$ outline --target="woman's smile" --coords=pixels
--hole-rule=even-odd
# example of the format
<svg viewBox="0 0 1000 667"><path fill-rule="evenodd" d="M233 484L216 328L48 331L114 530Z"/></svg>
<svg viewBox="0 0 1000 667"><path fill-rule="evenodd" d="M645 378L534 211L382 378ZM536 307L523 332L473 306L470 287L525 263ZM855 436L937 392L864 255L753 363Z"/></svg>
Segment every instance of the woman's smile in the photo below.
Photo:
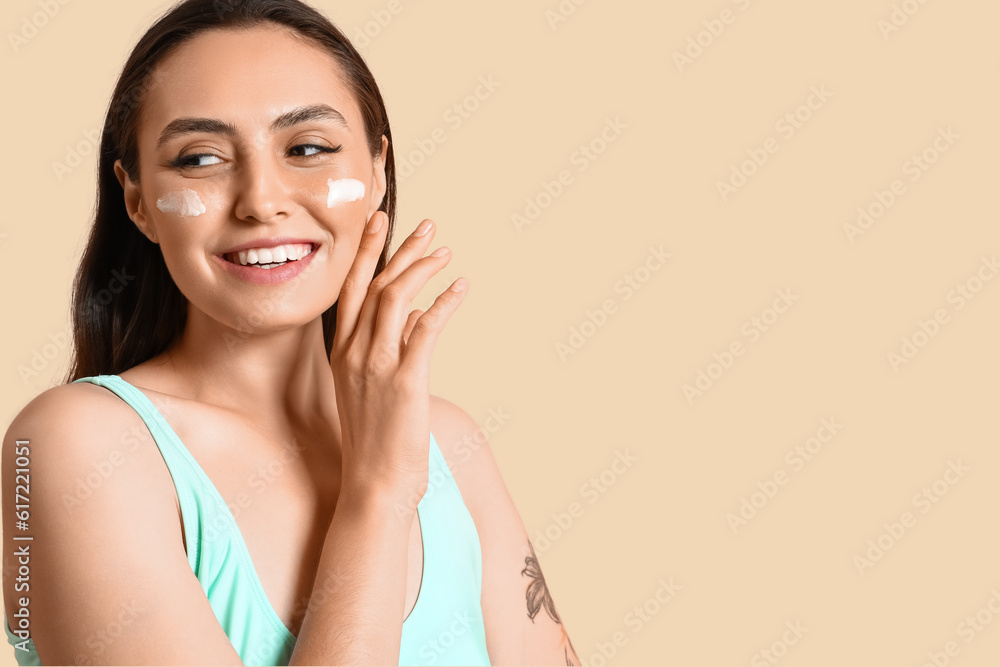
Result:
<svg viewBox="0 0 1000 667"><path fill-rule="evenodd" d="M214 259L233 276L241 280L256 284L272 284L287 281L301 274L310 265L320 246L320 243L297 239L281 239L258 239L241 245L220 254L213 255Z"/></svg>
<svg viewBox="0 0 1000 667"><path fill-rule="evenodd" d="M224 254L223 258L231 262L245 266L254 265L264 269L270 269L283 264L287 261L297 261L314 251L313 243L301 243L297 242L271 246L255 246L246 250L231 251Z"/></svg>
<svg viewBox="0 0 1000 667"><path fill-rule="evenodd" d="M268 285L289 280L301 274L311 263L316 253L322 245L319 241L284 236L277 238L259 238L230 248L212 256L229 274L241 280L260 285Z"/></svg>

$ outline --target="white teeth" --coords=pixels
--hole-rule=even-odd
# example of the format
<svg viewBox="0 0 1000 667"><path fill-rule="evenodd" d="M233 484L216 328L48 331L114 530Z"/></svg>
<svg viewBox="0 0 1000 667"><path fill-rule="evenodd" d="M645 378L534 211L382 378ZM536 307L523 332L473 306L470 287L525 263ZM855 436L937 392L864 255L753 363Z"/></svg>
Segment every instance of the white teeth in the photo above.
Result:
<svg viewBox="0 0 1000 667"><path fill-rule="evenodd" d="M313 249L311 244L286 244L269 248L256 248L237 252L236 257L228 256L233 260L237 260L240 265L256 265L260 268L268 269L285 263L289 261L297 261L310 254Z"/></svg>

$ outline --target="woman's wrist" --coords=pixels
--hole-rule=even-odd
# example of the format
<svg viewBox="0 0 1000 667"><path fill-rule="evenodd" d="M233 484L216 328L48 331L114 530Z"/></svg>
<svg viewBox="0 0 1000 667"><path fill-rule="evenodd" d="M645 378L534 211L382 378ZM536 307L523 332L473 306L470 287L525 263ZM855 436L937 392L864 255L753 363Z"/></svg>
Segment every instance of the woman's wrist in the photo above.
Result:
<svg viewBox="0 0 1000 667"><path fill-rule="evenodd" d="M375 516L382 517L389 515L403 519L412 519L418 503L426 490L426 484L407 483L402 481L391 482L371 479L361 479L345 476L342 485L337 505L337 512L343 512L358 516Z"/></svg>

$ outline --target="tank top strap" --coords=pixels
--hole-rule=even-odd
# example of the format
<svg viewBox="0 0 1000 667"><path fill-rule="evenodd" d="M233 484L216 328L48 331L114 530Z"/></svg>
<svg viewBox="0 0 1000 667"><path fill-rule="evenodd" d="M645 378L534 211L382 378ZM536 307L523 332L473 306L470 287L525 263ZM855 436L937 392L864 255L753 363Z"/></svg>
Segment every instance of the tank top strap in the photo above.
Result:
<svg viewBox="0 0 1000 667"><path fill-rule="evenodd" d="M188 559L194 572L198 574L199 552L201 546L199 518L206 514L202 505L206 496L205 487L207 480L202 479L204 473L162 414L145 394L117 375L97 375L77 379L72 382L87 382L107 388L116 394L138 414L147 427L167 467L173 481L180 506L187 550Z"/></svg>

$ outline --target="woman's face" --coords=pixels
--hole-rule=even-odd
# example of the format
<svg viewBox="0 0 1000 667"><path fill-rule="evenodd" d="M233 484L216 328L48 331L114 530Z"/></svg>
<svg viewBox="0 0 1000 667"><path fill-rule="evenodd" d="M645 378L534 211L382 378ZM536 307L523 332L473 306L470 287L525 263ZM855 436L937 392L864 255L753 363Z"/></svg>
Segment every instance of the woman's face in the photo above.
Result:
<svg viewBox="0 0 1000 667"><path fill-rule="evenodd" d="M116 164L130 216L147 237L160 245L168 270L181 291L195 307L221 323L243 331L274 331L311 322L336 301L345 277L355 257L366 222L381 204L386 188L384 171L385 137L381 156L372 159L359 109L333 57L279 28L257 28L249 30L214 30L197 36L156 65L145 99L137 132L140 181L134 184Z"/></svg>

